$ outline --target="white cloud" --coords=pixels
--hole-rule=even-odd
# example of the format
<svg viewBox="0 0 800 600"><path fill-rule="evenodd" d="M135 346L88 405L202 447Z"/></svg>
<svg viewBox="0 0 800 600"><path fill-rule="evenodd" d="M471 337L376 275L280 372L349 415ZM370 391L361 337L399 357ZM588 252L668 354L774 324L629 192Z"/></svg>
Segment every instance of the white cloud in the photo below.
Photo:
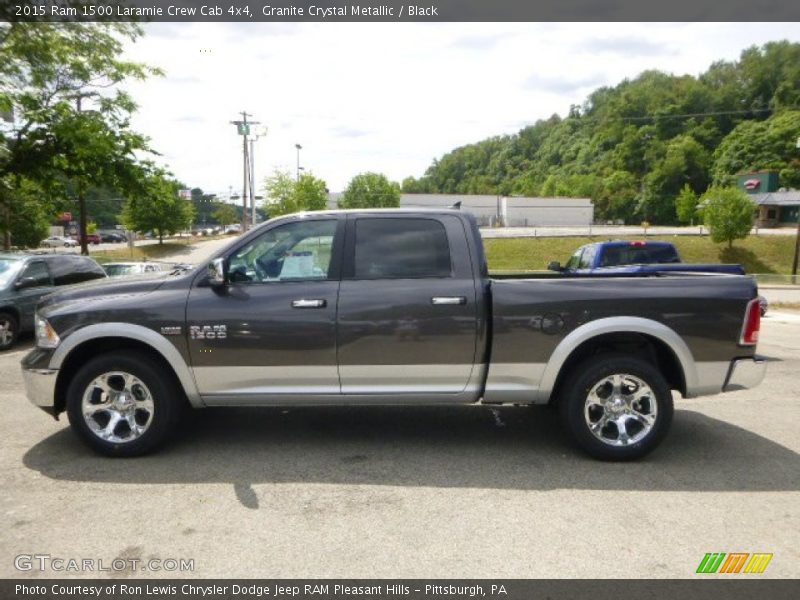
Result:
<svg viewBox="0 0 800 600"><path fill-rule="evenodd" d="M743 48L777 39L800 40L797 24L762 23L700 24L557 24L495 23L491 24L293 23L261 24L190 23L148 25L147 35L129 48L128 57L162 68L166 77L128 86L141 107L134 121L135 127L152 138L152 144L179 180L217 194L241 188L241 140L231 122L245 109L270 129L256 144L256 176L260 181L275 168L295 169L295 143L302 143L301 164L326 180L331 190L341 190L353 175L368 170L383 172L396 180L421 175L432 160L455 147L491 136L515 132L521 124L568 111L570 104L581 103L597 84L613 85L652 67L678 74L699 74L717 59L735 60Z"/></svg>

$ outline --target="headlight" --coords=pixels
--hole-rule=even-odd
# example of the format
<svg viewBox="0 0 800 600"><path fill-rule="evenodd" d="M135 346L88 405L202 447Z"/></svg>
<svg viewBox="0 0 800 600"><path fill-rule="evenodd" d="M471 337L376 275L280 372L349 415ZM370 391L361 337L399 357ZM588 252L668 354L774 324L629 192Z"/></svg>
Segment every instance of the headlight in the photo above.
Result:
<svg viewBox="0 0 800 600"><path fill-rule="evenodd" d="M39 348L56 348L60 342L59 336L47 320L36 315L35 320L35 325L36 343Z"/></svg>

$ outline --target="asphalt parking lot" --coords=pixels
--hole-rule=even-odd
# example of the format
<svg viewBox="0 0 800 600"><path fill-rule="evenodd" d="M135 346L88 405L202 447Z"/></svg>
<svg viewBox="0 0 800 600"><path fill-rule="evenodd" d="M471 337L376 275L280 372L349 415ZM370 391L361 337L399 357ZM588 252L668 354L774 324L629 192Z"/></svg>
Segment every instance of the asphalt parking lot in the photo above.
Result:
<svg viewBox="0 0 800 600"><path fill-rule="evenodd" d="M766 381L755 390L679 402L671 436L652 456L633 465L594 462L571 448L557 426L555 415L547 409L431 408L337 408L205 410L192 415L179 436L158 454L138 459L118 460L96 457L72 436L64 418L57 423L25 400L18 363L32 342L0 355L0 437L0 495L4 519L0 547L0 577L98 576L96 572L17 571L14 558L21 554L47 554L52 557L101 560L107 565L114 559L194 559L193 573L136 572L135 576L266 577L692 577L705 552L769 552L775 555L763 577L800 577L800 315L774 313L764 320L760 352L771 359ZM128 567L102 574L121 578L133 574Z"/></svg>

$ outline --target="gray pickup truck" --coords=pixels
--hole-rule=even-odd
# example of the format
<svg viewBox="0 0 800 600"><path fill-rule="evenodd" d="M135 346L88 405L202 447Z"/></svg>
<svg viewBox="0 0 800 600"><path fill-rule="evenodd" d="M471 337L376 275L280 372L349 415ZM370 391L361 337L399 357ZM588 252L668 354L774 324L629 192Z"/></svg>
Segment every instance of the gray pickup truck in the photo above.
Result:
<svg viewBox="0 0 800 600"><path fill-rule="evenodd" d="M315 212L276 218L237 238L201 269L154 279L86 285L50 295L37 307L36 346L22 361L29 400L55 416L65 410L75 432L96 451L113 456L139 455L157 446L176 428L183 407L292 405L554 404L559 408L567 431L581 448L596 458L618 460L638 458L656 447L668 431L673 415L672 390L691 397L756 386L764 377L765 363L755 355L760 319L756 285L751 277L717 274L660 274L647 277L606 277L490 278L478 228L472 215L455 210L368 210Z"/></svg>

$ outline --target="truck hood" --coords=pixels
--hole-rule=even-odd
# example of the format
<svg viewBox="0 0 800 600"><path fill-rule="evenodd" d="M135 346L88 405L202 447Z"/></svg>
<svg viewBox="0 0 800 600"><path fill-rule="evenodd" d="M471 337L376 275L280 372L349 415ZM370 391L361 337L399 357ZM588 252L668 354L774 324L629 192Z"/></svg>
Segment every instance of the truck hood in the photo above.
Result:
<svg viewBox="0 0 800 600"><path fill-rule="evenodd" d="M149 293L161 287L170 276L167 272L161 274L127 278L123 280L102 279L66 287L60 289L43 297L38 306L38 310L56 306L60 306L78 301L82 303L90 303L102 300L107 300L114 297L125 298Z"/></svg>

